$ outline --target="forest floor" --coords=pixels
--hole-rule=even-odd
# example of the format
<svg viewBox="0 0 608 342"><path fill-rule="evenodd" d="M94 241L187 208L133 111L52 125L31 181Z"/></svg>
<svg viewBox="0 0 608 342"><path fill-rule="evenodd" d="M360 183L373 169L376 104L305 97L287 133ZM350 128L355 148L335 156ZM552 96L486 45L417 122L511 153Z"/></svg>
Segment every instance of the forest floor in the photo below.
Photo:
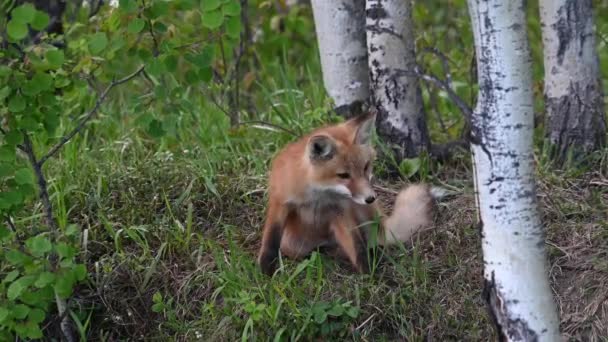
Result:
<svg viewBox="0 0 608 342"><path fill-rule="evenodd" d="M87 228L89 243L84 257L91 273L89 284L78 289L74 301L81 310L81 318L90 325L88 340L143 339L216 340L292 338L308 339L321 335L361 340L404 339L413 341L450 340L484 341L495 338L481 295L483 282L479 232L476 226L476 210L466 155L459 156L460 160L434 173L435 182L459 193L440 201L434 227L417 236L412 246L395 247L385 251L371 275L357 275L347 266L325 255L316 253L299 263L284 259L284 268L271 278L261 275L254 262L258 246L265 205L265 175L237 174L218 176L213 191L196 172L196 152L186 151L180 155L158 154L130 159L127 147L122 164L96 163L97 187L92 179L90 190L82 191L68 211L69 220ZM599 169L580 172L557 172L538 169L538 195L543 221L548 233L546 245L550 262L551 282L561 318L561 329L569 341L602 341L608 335L608 181L605 157ZM381 180L377 189L389 208L395 192L407 183Z"/></svg>

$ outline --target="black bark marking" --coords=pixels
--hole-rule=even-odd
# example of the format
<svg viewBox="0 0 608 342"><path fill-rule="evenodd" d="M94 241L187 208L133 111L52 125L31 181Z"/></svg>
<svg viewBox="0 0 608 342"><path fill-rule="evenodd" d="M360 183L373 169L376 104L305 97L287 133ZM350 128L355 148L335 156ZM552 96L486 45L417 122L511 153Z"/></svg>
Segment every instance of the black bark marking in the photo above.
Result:
<svg viewBox="0 0 608 342"><path fill-rule="evenodd" d="M503 298L503 295L500 291L500 285L496 283L494 271L489 279L485 278L482 296L485 302L491 319L498 335L498 340L502 342L511 340L526 341L538 341L538 334L529 327L527 323L519 318L514 319L509 311L511 305L519 303L517 300L508 301Z"/></svg>
<svg viewBox="0 0 608 342"><path fill-rule="evenodd" d="M372 7L367 9L366 12L366 17L373 20L378 20L383 19L388 17L388 13L386 11L382 6L381 2L372 5Z"/></svg>
<svg viewBox="0 0 608 342"><path fill-rule="evenodd" d="M593 20L592 5L591 0L569 0L558 10L559 20L551 27L556 31L558 38L558 49L557 56L559 65L562 65L566 51L567 51L572 43L578 41L579 55L582 55L585 42L587 38L586 25L588 20Z"/></svg>

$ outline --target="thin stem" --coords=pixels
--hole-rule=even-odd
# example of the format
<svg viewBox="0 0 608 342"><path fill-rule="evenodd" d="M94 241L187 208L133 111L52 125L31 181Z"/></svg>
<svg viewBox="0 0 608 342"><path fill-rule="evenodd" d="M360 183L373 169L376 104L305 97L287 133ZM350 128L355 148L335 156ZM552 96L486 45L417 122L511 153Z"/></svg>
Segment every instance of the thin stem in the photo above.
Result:
<svg viewBox="0 0 608 342"><path fill-rule="evenodd" d="M111 90L116 86L125 83L129 81L138 75L144 70L145 66L142 65L133 73L119 80L112 81L98 97L94 106L85 116L74 129L60 139L60 141L54 146L38 161L39 167L41 167L47 160L53 156L68 142L77 134L82 131L83 128L98 111L101 105Z"/></svg>

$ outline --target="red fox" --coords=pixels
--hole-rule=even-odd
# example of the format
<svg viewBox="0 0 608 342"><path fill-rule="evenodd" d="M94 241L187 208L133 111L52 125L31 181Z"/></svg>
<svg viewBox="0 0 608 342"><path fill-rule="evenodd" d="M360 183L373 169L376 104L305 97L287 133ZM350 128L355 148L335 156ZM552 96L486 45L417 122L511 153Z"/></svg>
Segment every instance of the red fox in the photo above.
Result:
<svg viewBox="0 0 608 342"><path fill-rule="evenodd" d="M369 235L361 226L373 222L377 214L381 219L377 242L383 246L398 241L405 242L418 230L431 224L434 193L426 184L413 185L401 191L397 197L392 216L384 217L376 199L376 195L371 185L373 162L377 154L371 144L376 114L372 112L363 114L338 124L318 128L307 135L283 148L272 161L269 183L269 193L266 217L258 259L258 263L264 273L269 275L275 272L279 249L282 255L296 259L307 255L316 248L327 246L337 247L359 272L368 272L367 255Z"/></svg>

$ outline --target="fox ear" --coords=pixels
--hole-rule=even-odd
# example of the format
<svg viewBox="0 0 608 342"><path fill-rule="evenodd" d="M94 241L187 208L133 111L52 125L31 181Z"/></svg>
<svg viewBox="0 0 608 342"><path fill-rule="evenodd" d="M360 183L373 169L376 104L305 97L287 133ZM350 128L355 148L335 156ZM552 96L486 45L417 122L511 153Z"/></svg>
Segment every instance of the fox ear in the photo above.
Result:
<svg viewBox="0 0 608 342"><path fill-rule="evenodd" d="M371 112L353 119L353 123L357 125L354 141L355 144L364 145L371 145L372 136L375 129L376 112Z"/></svg>
<svg viewBox="0 0 608 342"><path fill-rule="evenodd" d="M333 141L329 136L323 135L317 135L310 138L308 145L309 155L310 159L314 161L319 161L330 160L335 155L336 147Z"/></svg>

